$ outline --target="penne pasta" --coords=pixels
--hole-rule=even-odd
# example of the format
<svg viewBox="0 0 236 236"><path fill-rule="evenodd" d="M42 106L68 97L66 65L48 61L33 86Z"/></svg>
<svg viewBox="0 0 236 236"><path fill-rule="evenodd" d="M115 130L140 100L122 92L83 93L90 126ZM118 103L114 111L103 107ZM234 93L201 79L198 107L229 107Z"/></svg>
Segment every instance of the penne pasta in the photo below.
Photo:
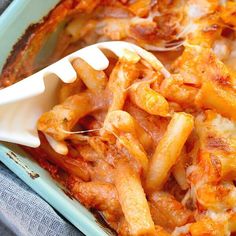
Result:
<svg viewBox="0 0 236 236"><path fill-rule="evenodd" d="M153 142L152 138L138 123L129 113L121 110L116 110L118 111L113 111L108 114L104 123L104 128L111 131L115 132L115 130L121 132L125 132L133 134L139 141L142 145L143 145L144 149L150 150L152 147Z"/></svg>
<svg viewBox="0 0 236 236"><path fill-rule="evenodd" d="M149 84L147 84L140 82L130 88L129 94L131 101L139 107L150 114L163 116L167 116L169 111L169 105L165 98L161 95L152 89L151 89Z"/></svg>
<svg viewBox="0 0 236 236"><path fill-rule="evenodd" d="M222 88L215 83L211 81L207 80L203 84L196 98L196 102L197 106L204 108L209 108L215 110L221 114L225 116L233 119L236 120L236 112L235 114L236 106L236 96L235 92L228 90Z"/></svg>
<svg viewBox="0 0 236 236"><path fill-rule="evenodd" d="M59 92L59 103L60 103L64 102L67 98L73 95L77 94L82 91L83 87L83 83L82 82L78 77L75 82L67 84L62 84L62 85Z"/></svg>
<svg viewBox="0 0 236 236"><path fill-rule="evenodd" d="M172 173L182 190L185 190L189 188L189 183L188 185L186 174L186 154L187 156L185 148L183 148L181 153L175 165L173 166Z"/></svg>
<svg viewBox="0 0 236 236"><path fill-rule="evenodd" d="M184 84L184 80L183 79L179 74L176 74L172 76L174 77L169 78L165 78L162 82L159 90L160 94L170 101L180 104L185 107L186 106L193 106L194 104L194 99L198 91L198 89L192 86L187 85L189 84Z"/></svg>
<svg viewBox="0 0 236 236"><path fill-rule="evenodd" d="M144 176L147 171L148 165L148 159L146 154L142 146L137 140L137 138L136 138L128 133L123 135L117 136L119 137L119 141L129 152L134 158L141 167L142 167L144 174Z"/></svg>
<svg viewBox="0 0 236 236"><path fill-rule="evenodd" d="M140 58L135 53L128 51L126 51L124 56L118 61L111 74L109 80L108 85L108 89L112 95L112 100L111 104L109 108L109 111L120 110L123 108L127 94L127 89L131 84L134 80L138 78L139 73L137 69L136 64L138 62Z"/></svg>
<svg viewBox="0 0 236 236"><path fill-rule="evenodd" d="M104 71L97 71L92 68L88 63L83 60L79 58L78 58L74 60L72 64L76 71L78 76L83 82L89 90L97 92L98 91L105 89L106 85L108 80Z"/></svg>
<svg viewBox="0 0 236 236"><path fill-rule="evenodd" d="M43 114L40 118L37 125L38 129L39 130L51 136L57 140L61 140L65 139L68 135L68 134L62 131L70 131L79 119L87 114L94 109L93 108L91 101L90 95L88 93L84 93L79 95L74 95L70 97L67 98L62 104L55 106L52 110L48 112Z"/></svg>
<svg viewBox="0 0 236 236"><path fill-rule="evenodd" d="M152 194L148 196L150 209L151 209L152 218L153 218L155 224L163 227L166 229L172 230L176 227L182 226L193 221L194 220L193 213L189 210L187 209L170 194L166 192L161 191L157 191L152 193Z"/></svg>
<svg viewBox="0 0 236 236"><path fill-rule="evenodd" d="M104 129L112 134L114 134L118 137L118 141L125 147L143 169L145 173L146 173L148 165L148 160L147 155L142 144L147 148L147 144L149 146L151 141L149 136L138 124L133 118L130 114L124 111L116 110L118 111L113 111L109 112L104 123ZM147 137L148 139L146 140L143 139Z"/></svg>
<svg viewBox="0 0 236 236"><path fill-rule="evenodd" d="M193 118L191 115L184 113L175 113L170 122L164 135L161 140L158 144L152 157L150 161L146 178L146 188L150 191L161 188L165 182L168 176L171 169L175 164L177 159L181 152L182 148L193 128Z"/></svg>
<svg viewBox="0 0 236 236"><path fill-rule="evenodd" d="M115 183L118 193L119 200L126 219L128 223L131 235L148 235L154 234L155 230L154 224L153 222L143 188L142 189L141 181L139 177L136 172L132 169L128 163L119 162L116 168Z"/></svg>

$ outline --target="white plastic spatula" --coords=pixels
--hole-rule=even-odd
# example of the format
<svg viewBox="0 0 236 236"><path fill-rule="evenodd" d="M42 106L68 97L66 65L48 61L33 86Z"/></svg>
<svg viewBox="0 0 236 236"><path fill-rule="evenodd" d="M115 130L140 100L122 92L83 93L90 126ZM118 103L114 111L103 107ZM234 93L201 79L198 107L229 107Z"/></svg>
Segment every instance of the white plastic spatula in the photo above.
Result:
<svg viewBox="0 0 236 236"><path fill-rule="evenodd" d="M56 103L56 99L60 80L66 83L73 83L76 79L76 73L70 62L76 58L80 58L84 60L92 67L96 70L103 70L107 68L109 64L109 60L100 49L107 49L111 51L119 57L121 57L125 49L136 52L141 57L151 64L153 68L162 72L165 77L170 77L169 73L157 59L155 56L141 48L131 43L117 41L115 42L107 42L95 44L84 48L73 53L67 56L53 64L15 84L4 89L0 90L0 140L24 145L32 147L36 147L40 145L37 129L37 121L42 114L52 108Z"/></svg>

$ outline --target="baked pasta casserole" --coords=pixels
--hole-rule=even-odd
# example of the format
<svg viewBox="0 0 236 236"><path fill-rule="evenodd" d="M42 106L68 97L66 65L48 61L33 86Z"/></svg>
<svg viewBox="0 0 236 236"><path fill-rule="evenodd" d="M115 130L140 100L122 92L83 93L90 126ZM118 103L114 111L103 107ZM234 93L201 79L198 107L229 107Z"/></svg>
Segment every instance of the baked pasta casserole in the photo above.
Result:
<svg viewBox="0 0 236 236"><path fill-rule="evenodd" d="M110 52L104 52L109 60L109 68L99 71L95 70L79 57L71 62L77 74L77 80L70 84L62 84L58 92L57 105L41 116L37 123L41 144L38 148L23 148L59 182L66 188L70 195L88 208L97 210L108 224L118 235L197 236L214 236L233 235L236 231L236 42L236 2L223 0L62 0L41 23L31 26L17 45L5 64L0 79L0 86L5 87L22 79L49 64L85 46L104 41L120 40L133 43L152 53L160 61L158 68L132 51L125 50L122 57L118 58ZM50 40L52 33L58 37L50 55L39 60L40 51Z"/></svg>

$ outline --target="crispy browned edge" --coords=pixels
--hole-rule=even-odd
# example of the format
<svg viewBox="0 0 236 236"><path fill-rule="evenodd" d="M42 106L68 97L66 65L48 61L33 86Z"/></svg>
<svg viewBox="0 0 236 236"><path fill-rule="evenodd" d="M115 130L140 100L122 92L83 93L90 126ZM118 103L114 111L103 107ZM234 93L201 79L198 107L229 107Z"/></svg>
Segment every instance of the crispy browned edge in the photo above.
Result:
<svg viewBox="0 0 236 236"><path fill-rule="evenodd" d="M35 56L41 47L45 39L45 35L53 31L59 22L64 19L68 14L72 14L76 9L78 4L81 0L61 0L47 15L43 17L39 23L29 25L25 32L13 47L3 67L2 71L0 75L0 87L5 87L10 85L17 81L22 79L22 74L27 77L32 71L32 66ZM27 60L23 57L27 54ZM30 69L27 71L28 67Z"/></svg>
<svg viewBox="0 0 236 236"><path fill-rule="evenodd" d="M50 17L53 11L63 0L61 0L47 15L42 18L41 22L33 24L30 24L18 41L14 44L12 49L5 63L4 64L2 71L2 75L3 74L10 64L14 62L19 53L27 46L29 38L33 35L32 34L36 32L38 28L44 24Z"/></svg>

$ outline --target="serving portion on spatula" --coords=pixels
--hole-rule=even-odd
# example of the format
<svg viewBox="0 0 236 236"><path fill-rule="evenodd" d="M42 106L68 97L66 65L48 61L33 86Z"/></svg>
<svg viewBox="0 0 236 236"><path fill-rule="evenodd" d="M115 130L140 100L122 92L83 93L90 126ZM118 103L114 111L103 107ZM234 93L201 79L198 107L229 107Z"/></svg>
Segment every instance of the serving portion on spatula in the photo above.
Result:
<svg viewBox="0 0 236 236"><path fill-rule="evenodd" d="M77 58L81 58L94 69L99 71L106 69L109 65L109 61L103 51L103 50L107 50L115 54L119 59L123 55L125 50L136 52L139 56L148 62L154 69L159 71L166 77L170 76L169 72L164 67L156 57L147 51L133 44L125 42L116 41L114 42L103 42L86 47L71 54L17 83L4 89L0 90L0 140L24 145L32 147L38 147L40 144L37 127L37 122L40 116L45 112L49 110L56 104L58 88L61 82L68 83L73 83L77 77L76 72L71 63ZM63 153L64 147L47 135L47 139L56 151Z"/></svg>

